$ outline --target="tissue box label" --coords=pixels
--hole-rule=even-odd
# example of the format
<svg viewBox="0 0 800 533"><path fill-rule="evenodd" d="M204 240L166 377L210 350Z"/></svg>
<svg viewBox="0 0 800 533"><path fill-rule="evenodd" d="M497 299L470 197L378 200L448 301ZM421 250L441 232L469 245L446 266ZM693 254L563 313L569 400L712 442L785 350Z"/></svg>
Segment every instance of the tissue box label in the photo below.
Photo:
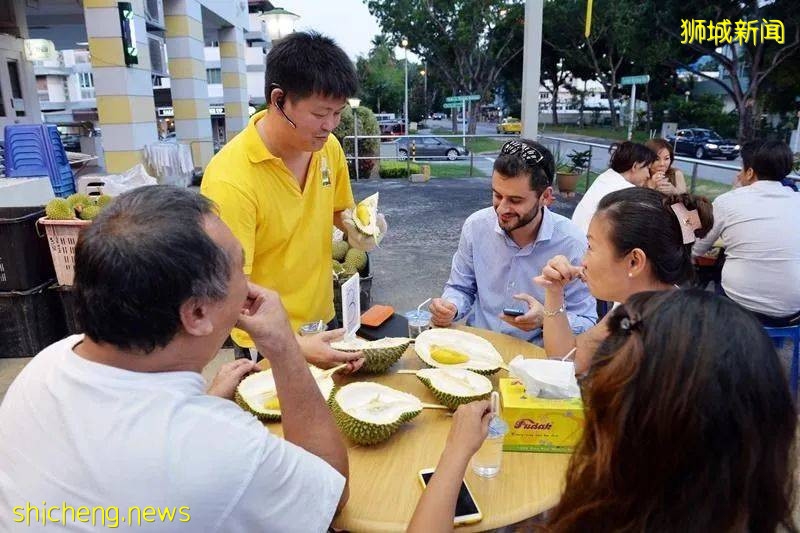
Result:
<svg viewBox="0 0 800 533"><path fill-rule="evenodd" d="M581 437L584 424L584 413L581 399L544 399L527 396L523 382L516 379L500 378L500 388L502 404L502 417L509 426L509 430L504 439L503 451L512 451L571 453Z"/></svg>

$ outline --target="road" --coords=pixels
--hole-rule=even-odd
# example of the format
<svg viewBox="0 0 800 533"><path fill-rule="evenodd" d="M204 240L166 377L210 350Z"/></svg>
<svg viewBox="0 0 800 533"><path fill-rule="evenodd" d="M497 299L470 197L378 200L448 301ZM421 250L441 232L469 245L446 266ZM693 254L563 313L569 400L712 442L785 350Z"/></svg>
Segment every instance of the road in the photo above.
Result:
<svg viewBox="0 0 800 533"><path fill-rule="evenodd" d="M612 141L606 139L570 134L562 134L547 131L541 142L556 154L560 149L563 158L573 150L585 150L590 148L577 142L587 142L599 145L592 148L591 170L601 172L608 168L608 147ZM685 156L679 156L674 165L683 171L687 179L691 177L695 162L697 162L697 177L728 185L732 184L733 180L741 165L741 158L729 162L723 159L711 160L699 160ZM476 134L496 136L496 123L479 122L476 128ZM486 154L481 157L476 156L476 166L491 173L491 164L497 154ZM434 128L449 128L452 123L448 120L429 121L430 126ZM711 167L708 163L733 167L729 169ZM458 130L461 133L461 125L459 121Z"/></svg>

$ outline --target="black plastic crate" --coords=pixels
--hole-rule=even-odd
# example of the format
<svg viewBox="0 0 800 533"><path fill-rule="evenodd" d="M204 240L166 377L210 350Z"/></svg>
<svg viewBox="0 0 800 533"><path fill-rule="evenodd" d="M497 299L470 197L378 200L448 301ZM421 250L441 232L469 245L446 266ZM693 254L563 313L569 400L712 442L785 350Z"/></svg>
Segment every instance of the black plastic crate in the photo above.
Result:
<svg viewBox="0 0 800 533"><path fill-rule="evenodd" d="M49 280L45 283L27 291L0 292L0 358L25 357L32 357L52 343L66 336L66 329L63 312L57 294L48 288L55 280Z"/></svg>
<svg viewBox="0 0 800 533"><path fill-rule="evenodd" d="M0 291L24 291L34 288L55 277L55 273L47 239L43 231L39 234L35 222L46 213L41 205L34 207L0 207Z"/></svg>
<svg viewBox="0 0 800 533"><path fill-rule="evenodd" d="M77 315L75 303L75 295L73 286L55 286L50 289L57 294L64 317L67 336L84 332Z"/></svg>

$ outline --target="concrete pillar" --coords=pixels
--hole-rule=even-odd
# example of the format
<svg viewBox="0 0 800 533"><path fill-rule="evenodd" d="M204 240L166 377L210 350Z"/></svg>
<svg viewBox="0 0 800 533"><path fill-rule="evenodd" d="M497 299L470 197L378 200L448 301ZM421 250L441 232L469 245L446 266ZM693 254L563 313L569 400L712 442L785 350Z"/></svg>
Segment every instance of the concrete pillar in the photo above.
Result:
<svg viewBox="0 0 800 533"><path fill-rule="evenodd" d="M543 7L544 0L526 0L525 11L522 93L522 137L535 140L538 133L540 75L542 31Z"/></svg>
<svg viewBox="0 0 800 533"><path fill-rule="evenodd" d="M176 136L178 141L190 147L195 167L205 168L213 155L213 147L210 116L208 106L208 89L204 53L204 43L201 6L197 0L166 0L164 4L165 12L166 40Z"/></svg>
<svg viewBox="0 0 800 533"><path fill-rule="evenodd" d="M151 76L151 68L144 16L143 0L133 0L134 22L138 53L138 64L126 67L124 58L117 0L84 0L84 12L94 80L99 121L101 129L106 171L113 173L123 172L142 161L142 147L158 140Z"/></svg>
<svg viewBox="0 0 800 533"><path fill-rule="evenodd" d="M224 96L225 116L226 140L230 140L246 127L249 117L249 99L247 83L247 71L245 57L245 46L244 29L236 27L226 27L219 30L221 69Z"/></svg>

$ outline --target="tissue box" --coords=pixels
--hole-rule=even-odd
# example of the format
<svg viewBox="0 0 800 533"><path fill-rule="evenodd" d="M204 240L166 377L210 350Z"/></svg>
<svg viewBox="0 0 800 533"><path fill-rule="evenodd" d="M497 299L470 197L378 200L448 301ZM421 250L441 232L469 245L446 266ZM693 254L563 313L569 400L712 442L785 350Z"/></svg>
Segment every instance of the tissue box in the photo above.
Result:
<svg viewBox="0 0 800 533"><path fill-rule="evenodd" d="M566 399L545 399L527 396L523 382L517 379L501 378L499 387L502 404L502 417L508 425L508 432L504 440L503 451L510 451L564 453L571 453L581 438L584 424L583 404L580 398Z"/></svg>

